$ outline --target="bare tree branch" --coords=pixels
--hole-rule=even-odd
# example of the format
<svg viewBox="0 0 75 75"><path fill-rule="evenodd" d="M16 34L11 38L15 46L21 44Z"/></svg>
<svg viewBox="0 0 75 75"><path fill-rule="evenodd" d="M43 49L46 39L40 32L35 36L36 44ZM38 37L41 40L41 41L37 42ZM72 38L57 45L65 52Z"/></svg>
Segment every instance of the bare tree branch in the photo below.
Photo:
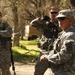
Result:
<svg viewBox="0 0 75 75"><path fill-rule="evenodd" d="M35 14L34 16L28 9L25 9L25 10L30 17L34 19L35 18Z"/></svg>

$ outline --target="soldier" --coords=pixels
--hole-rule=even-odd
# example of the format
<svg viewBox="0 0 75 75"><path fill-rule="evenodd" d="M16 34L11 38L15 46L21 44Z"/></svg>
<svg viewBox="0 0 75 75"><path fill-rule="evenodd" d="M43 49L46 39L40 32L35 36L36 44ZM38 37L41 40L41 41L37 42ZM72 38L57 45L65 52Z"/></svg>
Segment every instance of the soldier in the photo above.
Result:
<svg viewBox="0 0 75 75"><path fill-rule="evenodd" d="M31 22L32 26L36 27L38 31L40 34L40 38L38 43L38 47L41 49L39 57L38 56L37 62L35 66L35 70L34 75L44 75L45 71L49 68L49 62L48 61L40 62L40 56L45 53L48 53L50 49L51 47L52 49L52 44L55 39L57 38L59 31L57 24L57 19L55 17L57 16L58 12L57 8L53 7L51 7L50 11L49 9L50 19L48 16L44 16L41 20L41 18L38 18L34 20Z"/></svg>
<svg viewBox="0 0 75 75"><path fill-rule="evenodd" d="M11 55L10 50L11 46L11 42L12 30L9 24L5 22L2 21L2 13L0 11L0 66L1 72L0 70L0 75L10 75L10 70L9 69L11 65Z"/></svg>
<svg viewBox="0 0 75 75"><path fill-rule="evenodd" d="M56 18L58 19L59 26L63 31L59 34L58 38L54 41L53 48L54 49L50 51L49 55L45 54L47 55L42 55L40 59L41 62L45 61L43 60L48 60L50 63L51 67L50 67L52 71L53 72L49 74L52 75L75 75L75 30L73 26L72 27L73 22L73 18L74 14L73 16L73 11L69 9L65 9L67 10L61 10L57 16ZM53 55L52 53L53 51Z"/></svg>
<svg viewBox="0 0 75 75"><path fill-rule="evenodd" d="M52 6L50 9L49 13L50 21L51 22L55 24L58 28L59 32L61 32L62 31L60 27L59 29L57 18L56 20L56 17L58 13L58 9L56 7Z"/></svg>

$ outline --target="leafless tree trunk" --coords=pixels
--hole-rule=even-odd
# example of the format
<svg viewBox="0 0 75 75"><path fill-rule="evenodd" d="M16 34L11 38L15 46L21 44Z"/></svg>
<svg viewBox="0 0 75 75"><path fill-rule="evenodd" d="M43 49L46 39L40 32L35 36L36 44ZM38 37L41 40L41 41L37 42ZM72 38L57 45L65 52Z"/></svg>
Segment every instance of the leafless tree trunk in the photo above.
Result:
<svg viewBox="0 0 75 75"><path fill-rule="evenodd" d="M12 8L13 15L14 23L14 33L13 42L13 46L19 46L19 29L18 16L18 9L16 3L16 1L15 0L11 0Z"/></svg>
<svg viewBox="0 0 75 75"><path fill-rule="evenodd" d="M13 42L13 46L19 46L19 30L18 21L18 17L17 8L16 5L13 9L14 22L14 34L15 32Z"/></svg>
<svg viewBox="0 0 75 75"><path fill-rule="evenodd" d="M22 41L24 39L25 31L25 23L22 17L20 17L20 37Z"/></svg>

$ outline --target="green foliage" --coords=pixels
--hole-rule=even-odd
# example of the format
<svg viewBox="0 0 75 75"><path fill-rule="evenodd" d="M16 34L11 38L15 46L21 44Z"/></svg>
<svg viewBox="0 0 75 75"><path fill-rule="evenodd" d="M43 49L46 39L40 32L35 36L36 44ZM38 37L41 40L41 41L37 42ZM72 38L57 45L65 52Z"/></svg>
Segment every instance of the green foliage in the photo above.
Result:
<svg viewBox="0 0 75 75"><path fill-rule="evenodd" d="M37 45L38 39L34 40L30 40L32 41L24 40L26 41L22 40L20 42L20 44L23 45Z"/></svg>
<svg viewBox="0 0 75 75"><path fill-rule="evenodd" d="M20 42L20 46L18 47L19 46L13 47L12 48L14 59L16 62L28 63L32 63L30 62L37 57L39 53L39 48L37 46L37 41L39 40L35 40L29 41L21 40Z"/></svg>

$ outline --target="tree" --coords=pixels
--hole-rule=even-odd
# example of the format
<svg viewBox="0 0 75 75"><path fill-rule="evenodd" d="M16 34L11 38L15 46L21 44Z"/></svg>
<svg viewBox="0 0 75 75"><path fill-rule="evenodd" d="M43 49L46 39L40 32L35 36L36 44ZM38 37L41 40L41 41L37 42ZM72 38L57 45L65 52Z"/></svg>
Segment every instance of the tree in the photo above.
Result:
<svg viewBox="0 0 75 75"><path fill-rule="evenodd" d="M71 5L75 7L75 0L70 0Z"/></svg>
<svg viewBox="0 0 75 75"><path fill-rule="evenodd" d="M19 28L18 15L18 8L15 0L11 0L12 9L14 22L14 33L13 42L13 46L19 46Z"/></svg>
<svg viewBox="0 0 75 75"><path fill-rule="evenodd" d="M11 21L14 23L12 27L14 27L14 32L13 45L15 46L19 46L19 42L20 34L22 39L23 39L24 30L26 29L24 29L26 24L27 26L30 22L31 21L35 18L37 17L41 17L43 15L48 15L48 13L50 6L57 6L55 7L59 8L59 10L66 8L70 8L73 9L73 7L71 7L74 6L75 8L75 0L70 0L70 2L69 2L66 0L62 1L64 0L0 0L0 8L1 6L0 10L2 7L3 16L4 14L6 18L9 18L6 20L10 21L11 24ZM1 4L1 2L5 3L6 4ZM12 8L12 13L11 11ZM72 4L72 6L70 5ZM13 12L13 16L12 14ZM8 15L5 15L6 14Z"/></svg>

